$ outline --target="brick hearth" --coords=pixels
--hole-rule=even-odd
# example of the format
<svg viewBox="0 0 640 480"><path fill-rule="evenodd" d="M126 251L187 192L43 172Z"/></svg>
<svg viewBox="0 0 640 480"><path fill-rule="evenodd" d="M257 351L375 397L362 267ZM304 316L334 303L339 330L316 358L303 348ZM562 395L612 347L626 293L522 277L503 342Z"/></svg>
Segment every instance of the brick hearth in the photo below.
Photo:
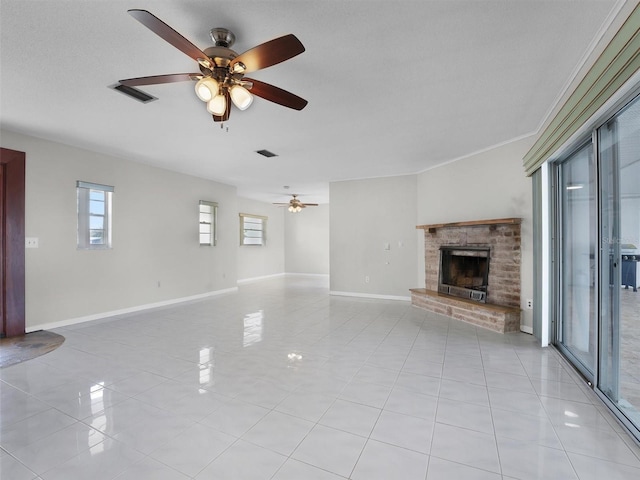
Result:
<svg viewBox="0 0 640 480"><path fill-rule="evenodd" d="M521 219L517 218L500 219L417 226L416 228L424 230L425 240L425 289L411 289L412 304L418 307L458 319L502 333L518 331L520 326L520 281L521 245L520 227ZM486 304L438 293L438 286L441 246L481 246L490 248L489 275Z"/></svg>

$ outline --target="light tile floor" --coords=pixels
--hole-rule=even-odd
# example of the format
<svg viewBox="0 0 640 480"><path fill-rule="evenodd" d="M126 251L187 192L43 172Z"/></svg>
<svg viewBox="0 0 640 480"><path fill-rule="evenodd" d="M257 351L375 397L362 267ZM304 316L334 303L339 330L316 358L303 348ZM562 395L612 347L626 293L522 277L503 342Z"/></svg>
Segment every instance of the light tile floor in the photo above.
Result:
<svg viewBox="0 0 640 480"><path fill-rule="evenodd" d="M175 479L370 480L629 479L640 479L640 450L590 390L586 388L552 348L540 349L533 337L523 334L499 335L411 307L408 302L332 297L321 279L291 276L242 286L239 292L182 305L57 329L67 340L59 349L42 357L0 370L0 475L1 479L164 480Z"/></svg>

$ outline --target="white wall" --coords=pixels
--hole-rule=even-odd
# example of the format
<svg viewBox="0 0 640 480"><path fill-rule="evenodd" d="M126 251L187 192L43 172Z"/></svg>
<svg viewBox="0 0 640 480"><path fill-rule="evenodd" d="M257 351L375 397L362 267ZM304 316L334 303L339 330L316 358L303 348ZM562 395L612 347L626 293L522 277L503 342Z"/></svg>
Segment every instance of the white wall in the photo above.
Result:
<svg viewBox="0 0 640 480"><path fill-rule="evenodd" d="M523 218L521 233L522 237L521 294L523 313L521 323L527 332L533 325L532 310L525 310L526 300L533 298L533 253L532 210L532 186L531 179L525 176L521 161L535 139L527 137L440 167L423 172L417 176L417 224L428 224L515 217ZM424 288L425 280L424 251L424 238L423 231L418 231L417 235L418 267L418 285Z"/></svg>
<svg viewBox="0 0 640 480"><path fill-rule="evenodd" d="M329 274L329 226L330 210L329 205L320 205L316 207L308 207L298 213L293 214L284 209L285 223L285 272L290 273L323 274Z"/></svg>
<svg viewBox="0 0 640 480"><path fill-rule="evenodd" d="M236 288L236 263L238 235L236 189L230 186L139 164L89 151L10 132L2 131L2 147L26 152L26 236L39 238L39 249L26 249L26 327L29 332L42 325L60 324L72 320ZM100 251L77 250L77 223L76 180L115 186L113 201L113 249ZM198 239L198 200L218 201L218 245L214 247L200 247Z"/></svg>
<svg viewBox="0 0 640 480"><path fill-rule="evenodd" d="M409 289L417 287L416 250L416 175L401 176L330 183L330 290L334 292L409 298ZM385 249L387 243L390 249ZM369 277L368 284L365 277Z"/></svg>
<svg viewBox="0 0 640 480"><path fill-rule="evenodd" d="M237 253L237 275L239 280L250 280L284 273L285 258L284 249L285 244L284 237L284 209L270 204L242 197L238 197L237 201L238 213L252 214L267 217L266 246L240 246L240 222L239 215L236 215L235 225Z"/></svg>

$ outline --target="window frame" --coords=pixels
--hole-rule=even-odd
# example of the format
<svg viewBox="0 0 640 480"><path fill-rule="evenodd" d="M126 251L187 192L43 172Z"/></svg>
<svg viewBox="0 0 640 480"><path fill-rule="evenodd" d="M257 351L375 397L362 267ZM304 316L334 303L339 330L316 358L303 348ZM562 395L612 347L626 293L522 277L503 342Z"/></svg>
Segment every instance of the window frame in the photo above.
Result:
<svg viewBox="0 0 640 480"><path fill-rule="evenodd" d="M267 227L267 223L268 217L254 214L239 213L240 221L240 246L258 246L256 247L266 246ZM246 219L256 220L260 220L261 228L260 230L256 229L250 229L245 227ZM252 237L245 234L246 231L260 231L261 235L258 237ZM260 243L246 243L246 239L255 239L260 238Z"/></svg>
<svg viewBox="0 0 640 480"><path fill-rule="evenodd" d="M112 227L113 207L112 207L114 187L105 185L82 181L76 181L77 210L77 249L82 250L107 250L113 248L112 241ZM91 207L91 203L96 200L91 198L92 192L100 192L103 194L104 208L102 213L92 212ZM101 230L103 243L93 243L91 239L91 231ZM92 224L92 217L102 217L102 229L91 228Z"/></svg>
<svg viewBox="0 0 640 480"><path fill-rule="evenodd" d="M217 246L217 215L218 203L204 200L200 200L198 206L198 210L199 228L198 232L199 238L199 246ZM211 207L211 222L202 221L202 214L208 214L208 212L202 212L202 206ZM207 243L202 243L202 235L207 233L210 237L210 241ZM209 232L203 232L201 227L209 225Z"/></svg>

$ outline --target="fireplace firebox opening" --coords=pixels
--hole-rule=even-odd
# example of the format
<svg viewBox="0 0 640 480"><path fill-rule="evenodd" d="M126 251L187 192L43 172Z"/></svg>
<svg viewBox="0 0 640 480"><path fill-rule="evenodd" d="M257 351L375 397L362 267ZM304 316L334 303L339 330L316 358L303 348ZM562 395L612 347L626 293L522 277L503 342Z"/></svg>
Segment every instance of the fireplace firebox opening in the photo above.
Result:
<svg viewBox="0 0 640 480"><path fill-rule="evenodd" d="M465 298L480 302L486 303L489 272L490 248L486 247L454 246L440 246L440 255L439 283L438 288L439 293Z"/></svg>

